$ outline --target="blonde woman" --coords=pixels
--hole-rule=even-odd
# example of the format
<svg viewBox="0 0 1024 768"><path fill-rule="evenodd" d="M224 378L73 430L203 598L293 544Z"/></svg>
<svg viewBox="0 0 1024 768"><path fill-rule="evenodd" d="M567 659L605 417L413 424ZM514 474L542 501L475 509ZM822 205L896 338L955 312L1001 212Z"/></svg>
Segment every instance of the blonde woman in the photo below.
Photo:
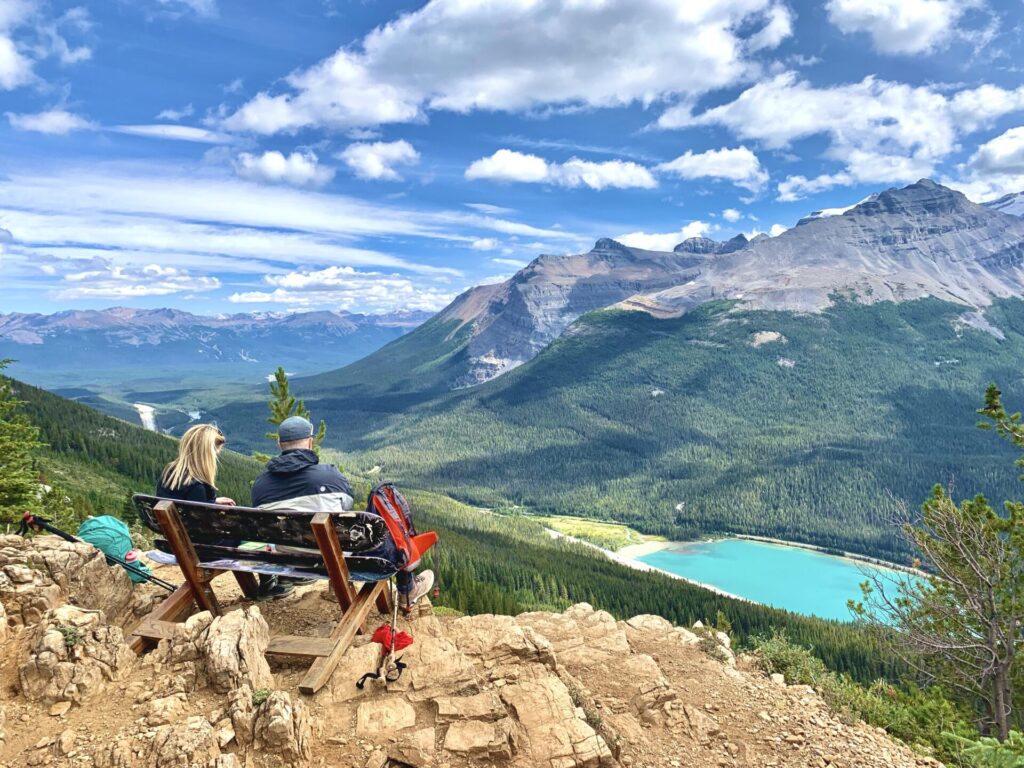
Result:
<svg viewBox="0 0 1024 768"><path fill-rule="evenodd" d="M190 427L181 438L177 457L165 467L158 482L156 495L161 498L231 505L236 503L232 498L218 496L215 488L218 456L226 441L221 431L213 425L203 424Z"/></svg>

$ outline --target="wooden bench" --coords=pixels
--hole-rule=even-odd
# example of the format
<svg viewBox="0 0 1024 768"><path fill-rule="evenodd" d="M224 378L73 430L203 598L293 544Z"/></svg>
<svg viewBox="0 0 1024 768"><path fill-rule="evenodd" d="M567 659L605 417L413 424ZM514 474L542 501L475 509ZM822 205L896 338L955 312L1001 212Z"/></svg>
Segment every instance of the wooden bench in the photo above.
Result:
<svg viewBox="0 0 1024 768"><path fill-rule="evenodd" d="M314 659L299 687L303 693L312 694L325 685L356 634L365 631L365 622L374 605L385 615L391 614L389 580L397 570L390 560L368 553L390 536L381 517L367 512L324 513L263 509L169 500L138 494L132 498L142 522L162 537L155 542L158 549L174 556L185 582L145 617L132 633L130 644L137 654L174 633L174 624L188 618L194 605L217 616L222 612L211 582L217 576L230 571L246 597L255 600L258 588L257 573L328 579L341 609L341 617L328 638L285 635L272 636L266 653ZM276 545L281 551L241 547L242 540ZM433 533L418 537L423 552L437 539ZM364 583L357 592L351 584L353 580Z"/></svg>

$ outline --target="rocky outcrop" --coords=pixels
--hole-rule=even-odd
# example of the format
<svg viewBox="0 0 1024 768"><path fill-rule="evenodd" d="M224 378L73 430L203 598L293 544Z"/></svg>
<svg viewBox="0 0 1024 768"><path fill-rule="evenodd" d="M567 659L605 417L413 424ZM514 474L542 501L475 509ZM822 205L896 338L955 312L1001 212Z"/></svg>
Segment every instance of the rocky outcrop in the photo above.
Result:
<svg viewBox="0 0 1024 768"><path fill-rule="evenodd" d="M176 679L176 685L185 692L210 686L220 693L228 693L245 684L254 690L274 688L274 682L265 654L270 635L268 627L256 605L214 618L207 612L196 614L177 627L174 637L161 641L157 649L146 657L146 664L154 668L154 673L168 673Z"/></svg>
<svg viewBox="0 0 1024 768"><path fill-rule="evenodd" d="M17 627L31 626L40 622L47 612L69 601L84 609L102 611L105 622L121 625L135 616L135 605L143 593L136 594L126 573L118 566L108 566L102 553L89 544L68 542L53 536L40 536L30 540L11 535L0 536L0 601L4 606L10 623Z"/></svg>
<svg viewBox="0 0 1024 768"><path fill-rule="evenodd" d="M104 624L102 612L84 610L71 606L62 606L47 613L43 621L36 629L28 661L17 668L21 694L27 699L46 703L67 702L81 704L101 694L109 682L123 679L135 663L137 656L126 646L121 628Z"/></svg>

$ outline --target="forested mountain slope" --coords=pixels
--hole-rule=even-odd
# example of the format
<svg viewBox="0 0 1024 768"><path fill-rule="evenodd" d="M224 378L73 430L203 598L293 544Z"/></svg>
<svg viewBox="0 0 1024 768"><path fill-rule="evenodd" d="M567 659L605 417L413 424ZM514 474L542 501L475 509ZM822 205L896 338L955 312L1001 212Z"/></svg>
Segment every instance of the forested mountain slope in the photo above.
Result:
<svg viewBox="0 0 1024 768"><path fill-rule="evenodd" d="M743 641L776 628L786 628L792 638L809 645L833 667L868 682L881 675L892 676L898 671L891 660L881 655L874 640L852 626L798 616L794 614L725 597L660 574L634 571L612 562L589 547L550 538L539 524L523 518L494 515L468 507L439 494L413 492L409 493L420 530L438 530L442 541L428 563L439 572L440 603L465 612L513 614L536 609L562 610L584 599L623 618L640 613L658 613L681 623L713 619L721 612L732 622L737 640ZM16 381L14 386L27 414L50 446L39 455L39 468L48 481L73 496L78 513L123 515L124 503L131 492L151 491L156 475L177 449L174 440L98 413L86 407ZM222 455L218 483L221 491L247 504L249 485L261 467L253 460L227 452ZM363 500L370 484L368 478L352 474L354 487Z"/></svg>
<svg viewBox="0 0 1024 768"><path fill-rule="evenodd" d="M916 508L934 483L954 483L956 496L983 492L1000 501L1019 491L1008 446L974 427L985 385L996 380L1012 402L1024 400L1024 301L998 301L983 317L964 318L964 307L932 299L864 305L837 296L835 306L816 314L748 310L729 302L710 303L678 319L656 319L643 312L610 311L588 314L534 360L484 385L459 391L409 392L419 380L414 371L393 388L386 386L386 356L376 355L345 371L350 383L335 396L300 388L315 416L328 419L332 444L345 450L348 465L379 466L406 483L439 489L483 506L523 505L534 511L610 518L675 538L716 531L762 534L895 558L904 556L887 518L890 493ZM233 433L253 425L251 410L242 408L217 414Z"/></svg>

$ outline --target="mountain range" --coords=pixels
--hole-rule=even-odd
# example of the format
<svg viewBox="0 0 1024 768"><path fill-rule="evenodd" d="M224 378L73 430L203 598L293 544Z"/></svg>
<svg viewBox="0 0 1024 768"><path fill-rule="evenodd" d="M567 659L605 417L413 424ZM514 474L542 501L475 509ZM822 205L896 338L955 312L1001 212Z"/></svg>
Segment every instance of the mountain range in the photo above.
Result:
<svg viewBox="0 0 1024 768"><path fill-rule="evenodd" d="M331 426L328 441L352 466L380 466L409 483L444 490L474 504L621 520L652 533L681 537L714 531L760 534L893 557L901 556L899 538L885 523L890 495L915 507L936 481L999 498L1018 492L1010 448L973 427L985 385L996 380L1012 402L1024 401L1024 267L1024 220L994 206L978 206L954 191L924 179L904 188L883 191L844 211L818 215L774 238L684 241L671 252L646 251L601 239L588 254L540 257L504 283L471 289L422 326L348 367L295 380L292 388ZM238 441L260 444L259 403L236 402L213 412Z"/></svg>
<svg viewBox="0 0 1024 768"><path fill-rule="evenodd" d="M147 380L152 384L162 376L177 384L195 375L208 381L258 382L280 364L292 371L310 373L354 361L416 327L430 316L427 312L406 312L376 315L330 312L231 314L213 317L197 315L174 309L136 309L117 307L104 310L66 311L48 315L15 313L0 316L0 357L16 358L18 376L45 387L80 385L83 367L95 372L90 383L112 381L122 385Z"/></svg>

